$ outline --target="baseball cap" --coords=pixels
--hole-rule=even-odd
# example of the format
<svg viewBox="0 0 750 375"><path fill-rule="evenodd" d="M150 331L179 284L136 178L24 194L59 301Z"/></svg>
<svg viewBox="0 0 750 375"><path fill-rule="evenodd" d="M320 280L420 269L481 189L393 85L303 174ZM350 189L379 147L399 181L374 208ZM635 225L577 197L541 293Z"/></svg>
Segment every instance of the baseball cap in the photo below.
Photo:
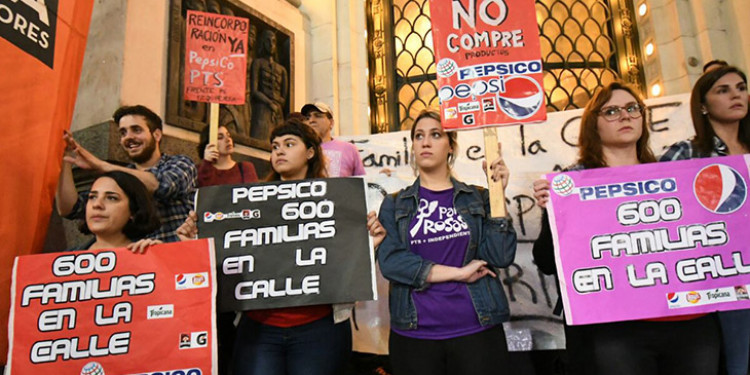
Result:
<svg viewBox="0 0 750 375"><path fill-rule="evenodd" d="M332 109L326 104L322 102L316 102L314 103L310 103L306 104L301 108L301 112L303 116L308 116L309 113L313 111L318 111L322 113L328 113L332 118L333 114Z"/></svg>

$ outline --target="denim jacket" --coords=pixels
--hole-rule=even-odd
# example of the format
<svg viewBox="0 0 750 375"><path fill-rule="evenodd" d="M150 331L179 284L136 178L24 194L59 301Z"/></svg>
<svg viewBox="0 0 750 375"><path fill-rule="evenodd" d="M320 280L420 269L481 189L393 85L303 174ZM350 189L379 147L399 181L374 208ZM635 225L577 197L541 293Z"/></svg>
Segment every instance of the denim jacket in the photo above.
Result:
<svg viewBox="0 0 750 375"><path fill-rule="evenodd" d="M419 178L413 185L386 197L380 208L379 219L387 232L387 236L379 247L377 256L383 276L390 281L390 302L391 326L401 330L412 330L417 328L418 320L416 309L411 292L427 289L429 285L426 279L434 263L410 251L408 234L409 226L417 211L418 204ZM454 189L454 207L469 226L471 234L469 246L463 262L464 266L474 259L486 260L489 266L503 268L509 266L515 257L516 247L516 234L509 220L504 218L497 219L489 218L489 195L485 189L470 186L451 178ZM491 326L509 320L509 306L502 286L498 279L486 276L467 286L481 326Z"/></svg>

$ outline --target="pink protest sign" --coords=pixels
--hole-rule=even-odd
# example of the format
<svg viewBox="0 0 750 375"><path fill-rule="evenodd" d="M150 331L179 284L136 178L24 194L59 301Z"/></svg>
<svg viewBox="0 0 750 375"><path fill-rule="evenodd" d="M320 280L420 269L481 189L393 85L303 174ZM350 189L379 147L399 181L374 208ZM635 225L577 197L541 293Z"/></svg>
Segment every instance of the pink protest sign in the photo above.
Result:
<svg viewBox="0 0 750 375"><path fill-rule="evenodd" d="M746 155L559 173L545 176L551 183L551 197L548 208L555 246L555 255L567 323L575 325L672 316L734 309L750 308L748 289L750 282L750 233L747 229L750 206L747 201L750 155Z"/></svg>
<svg viewBox="0 0 750 375"><path fill-rule="evenodd" d="M186 41L184 83L185 90L184 95L186 100L237 105L245 104L247 52L247 43L249 24L249 19L188 10L186 20Z"/></svg>

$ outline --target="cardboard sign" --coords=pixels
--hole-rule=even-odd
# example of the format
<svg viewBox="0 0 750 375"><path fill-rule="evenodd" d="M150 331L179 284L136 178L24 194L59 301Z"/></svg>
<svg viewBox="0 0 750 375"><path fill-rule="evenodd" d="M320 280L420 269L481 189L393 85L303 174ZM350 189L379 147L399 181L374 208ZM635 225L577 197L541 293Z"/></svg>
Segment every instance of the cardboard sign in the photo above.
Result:
<svg viewBox="0 0 750 375"><path fill-rule="evenodd" d="M437 75L443 127L447 129L463 129L544 121L546 117L545 99L539 37L534 0L431 0L430 5L433 37L435 49Z"/></svg>
<svg viewBox="0 0 750 375"><path fill-rule="evenodd" d="M247 52L247 40L249 25L249 19L188 10L186 20L186 41L184 83L186 100L237 105L245 104Z"/></svg>
<svg viewBox="0 0 750 375"><path fill-rule="evenodd" d="M750 156L746 155L569 172L546 176L552 185L549 209L555 245L558 272L568 324L585 324L662 317L726 310L750 308L747 289L750 282L750 235L747 230L750 206L747 202Z"/></svg>
<svg viewBox="0 0 750 375"><path fill-rule="evenodd" d="M215 305L216 282L214 272L213 243L207 240L156 245L143 254L134 254L126 249L66 252L17 257L14 264L10 335L11 343L6 371L21 374L148 374L156 373L209 374L216 370Z"/></svg>
<svg viewBox="0 0 750 375"><path fill-rule="evenodd" d="M220 311L247 310L372 300L376 298L374 258L371 240L367 229L365 185L361 178L332 178L231 186L227 185L200 188L196 200L200 237L213 237L216 242Z"/></svg>

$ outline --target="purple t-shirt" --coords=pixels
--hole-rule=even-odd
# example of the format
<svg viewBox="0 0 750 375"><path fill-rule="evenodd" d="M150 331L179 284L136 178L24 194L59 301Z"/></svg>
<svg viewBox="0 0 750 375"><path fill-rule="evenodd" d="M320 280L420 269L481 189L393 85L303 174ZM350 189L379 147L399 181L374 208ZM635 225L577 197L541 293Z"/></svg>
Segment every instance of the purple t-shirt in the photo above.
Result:
<svg viewBox="0 0 750 375"><path fill-rule="evenodd" d="M329 177L340 177L361 176L365 175L364 167L359 155L357 148L353 144L346 142L333 139L332 140L321 144L322 148L327 159L327 169Z"/></svg>
<svg viewBox="0 0 750 375"><path fill-rule="evenodd" d="M447 266L462 267L471 236L470 229L453 205L453 189L433 191L420 186L418 211L410 224L409 243L411 251L432 262ZM417 313L417 329L405 331L392 328L396 333L404 336L421 339L446 339L468 335L487 329L480 324L470 296L467 284L462 282L445 282L431 284L427 289L420 291L411 291Z"/></svg>

